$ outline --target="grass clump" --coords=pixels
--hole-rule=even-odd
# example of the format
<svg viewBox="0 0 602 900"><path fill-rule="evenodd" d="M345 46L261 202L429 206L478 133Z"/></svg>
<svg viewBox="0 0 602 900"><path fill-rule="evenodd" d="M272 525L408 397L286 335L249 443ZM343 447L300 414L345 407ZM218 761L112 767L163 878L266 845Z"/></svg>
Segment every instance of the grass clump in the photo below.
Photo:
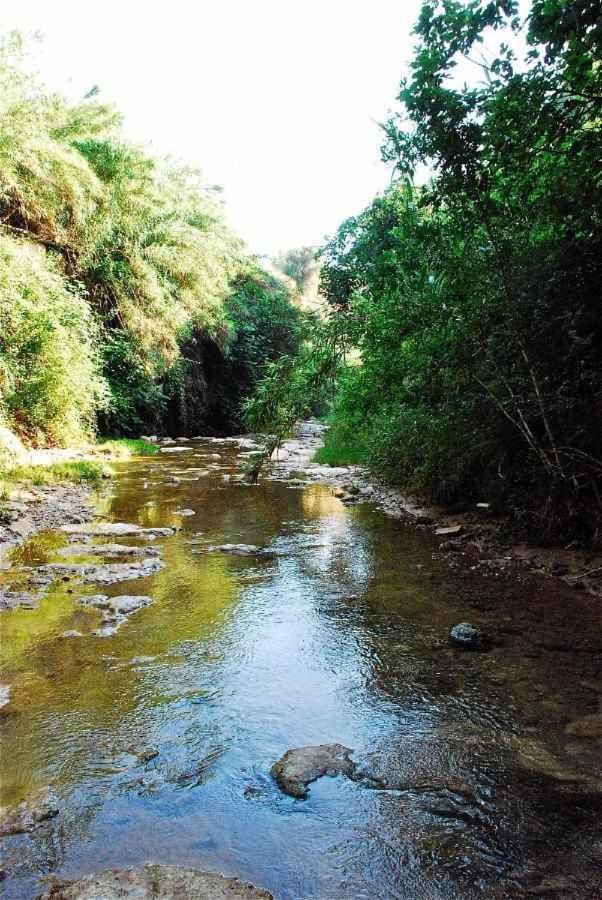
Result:
<svg viewBox="0 0 602 900"><path fill-rule="evenodd" d="M366 463L367 457L367 442L362 432L352 429L345 423L337 423L331 426L325 437L325 442L316 452L313 458L315 462L325 465L335 466L358 465Z"/></svg>
<svg viewBox="0 0 602 900"><path fill-rule="evenodd" d="M159 453L159 448L154 444L146 440L142 439L120 438L107 440L98 445L98 449L111 455L120 458L127 458L131 456L151 456Z"/></svg>
<svg viewBox="0 0 602 900"><path fill-rule="evenodd" d="M91 460L80 460L76 461L58 462L47 465L36 465L20 464L0 472L0 477L3 481L2 488L2 493L10 492L10 488L18 485L28 484L36 487L59 482L85 483L96 484L109 475L109 471L105 464Z"/></svg>

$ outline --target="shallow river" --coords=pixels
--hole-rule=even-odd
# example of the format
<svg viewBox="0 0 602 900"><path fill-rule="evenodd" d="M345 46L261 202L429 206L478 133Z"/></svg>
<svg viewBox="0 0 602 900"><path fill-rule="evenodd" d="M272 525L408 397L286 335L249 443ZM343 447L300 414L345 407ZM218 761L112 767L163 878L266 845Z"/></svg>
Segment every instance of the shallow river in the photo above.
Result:
<svg viewBox="0 0 602 900"><path fill-rule="evenodd" d="M61 813L31 833L5 839L2 889L6 898L35 898L46 874L75 875L150 861L187 865L241 876L281 898L403 898L407 900L541 897L602 898L602 744L595 720L601 709L602 628L593 601L546 581L514 580L446 566L431 535L390 518L369 504L345 506L326 485L265 479L256 487L226 478L240 472L240 451L235 444L190 441L191 451L118 463L116 479L98 500L98 511L112 521L181 528L175 535L153 541L166 566L150 578L103 587L60 581L36 609L2 613L1 681L11 686L11 701L2 711L2 802L9 805L50 789ZM270 776L270 767L289 748L335 741L354 749L356 759L386 780L386 790L370 782L326 777L312 784L306 801L285 796ZM101 614L77 603L79 596L98 593L148 594L155 602L134 614L112 636L94 636ZM449 627L467 620L494 629L498 639L488 653L463 653L448 645ZM69 535L54 532L39 535L14 554L14 568L60 560ZM210 548L230 541L269 547L270 556L238 558ZM81 637L61 637L69 629L81 632Z"/></svg>

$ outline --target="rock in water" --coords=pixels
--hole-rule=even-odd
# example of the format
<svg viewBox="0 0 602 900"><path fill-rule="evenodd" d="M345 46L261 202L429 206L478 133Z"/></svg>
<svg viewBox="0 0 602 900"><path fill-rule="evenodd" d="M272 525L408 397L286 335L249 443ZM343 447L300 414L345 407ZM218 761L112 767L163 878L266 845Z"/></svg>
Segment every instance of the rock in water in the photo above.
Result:
<svg viewBox="0 0 602 900"><path fill-rule="evenodd" d="M189 446L184 446L174 447L170 446L168 447L164 446L160 448L161 453L176 453L190 452L194 449Z"/></svg>
<svg viewBox="0 0 602 900"><path fill-rule="evenodd" d="M108 584L148 577L163 568L164 564L160 559L154 557L143 559L142 561L122 563L111 563L99 565L83 564L51 563L37 568L36 572L45 575L50 575L56 578L63 577L67 579L72 576L80 578L85 584Z"/></svg>
<svg viewBox="0 0 602 900"><path fill-rule="evenodd" d="M307 796L309 784L326 775L331 776L342 774L350 778L355 775L356 767L354 762L349 758L353 750L337 743L291 749L271 767L271 774L283 792L291 796L302 799Z"/></svg>
<svg viewBox="0 0 602 900"><path fill-rule="evenodd" d="M248 544L224 544L210 549L214 549L226 554L246 556L253 556L265 554L265 550L257 546Z"/></svg>
<svg viewBox="0 0 602 900"><path fill-rule="evenodd" d="M161 865L147 865L140 869L112 870L75 881L56 881L49 891L39 896L37 900L124 900L129 897L133 900L198 900L264 900L273 900L272 894L237 879L191 869Z"/></svg>
<svg viewBox="0 0 602 900"><path fill-rule="evenodd" d="M602 738L602 712L587 715L568 724L565 729L565 733L582 738Z"/></svg>
<svg viewBox="0 0 602 900"><path fill-rule="evenodd" d="M62 555L85 555L87 554L110 557L133 556L143 557L150 556L158 556L160 551L155 548L146 546L131 546L115 543L99 544L95 545L74 543L57 551Z"/></svg>
<svg viewBox="0 0 602 900"><path fill-rule="evenodd" d="M59 809L49 800L38 801L35 806L23 802L5 815L0 821L0 836L5 836L31 832L41 824L59 815Z"/></svg>
<svg viewBox="0 0 602 900"><path fill-rule="evenodd" d="M115 633L123 622L131 615L143 607L150 605L153 601L151 597L142 595L121 595L110 598L106 595L98 595L86 596L79 598L80 604L101 610L103 618L103 624L101 628L92 633L98 636L109 636Z"/></svg>
<svg viewBox="0 0 602 900"><path fill-rule="evenodd" d="M20 591L0 591L0 610L8 610L18 608L30 609L35 609L42 597L38 595Z"/></svg>
<svg viewBox="0 0 602 900"><path fill-rule="evenodd" d="M482 650L486 649L487 643L485 636L478 628L469 623L461 623L454 626L450 631L450 641L457 647L467 650Z"/></svg>
<svg viewBox="0 0 602 900"><path fill-rule="evenodd" d="M82 535L116 536L133 535L151 539L158 537L166 537L175 534L175 529L171 527L158 527L144 528L136 524L131 523L79 523L75 524L62 525L61 530L69 534Z"/></svg>

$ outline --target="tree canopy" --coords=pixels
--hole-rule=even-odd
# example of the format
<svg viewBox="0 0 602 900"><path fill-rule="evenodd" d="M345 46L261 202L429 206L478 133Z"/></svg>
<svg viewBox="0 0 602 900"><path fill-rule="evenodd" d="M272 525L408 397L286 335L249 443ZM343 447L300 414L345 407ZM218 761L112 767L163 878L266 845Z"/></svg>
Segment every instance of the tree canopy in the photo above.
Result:
<svg viewBox="0 0 602 900"><path fill-rule="evenodd" d="M602 328L600 313L602 178L602 24L598 3L537 0L523 19L515 2L424 0L415 31L417 42L408 77L400 83L399 112L386 123L383 156L396 173L392 187L360 214L347 220L322 250L322 290L330 305L330 327L341 339L359 349L361 364L341 367L330 442L341 444L340 434L360 446L364 460L396 480L439 501L466 506L484 500L511 516L522 530L543 539L579 538L597 542L602 536ZM427 166L433 176L419 187L417 177Z"/></svg>

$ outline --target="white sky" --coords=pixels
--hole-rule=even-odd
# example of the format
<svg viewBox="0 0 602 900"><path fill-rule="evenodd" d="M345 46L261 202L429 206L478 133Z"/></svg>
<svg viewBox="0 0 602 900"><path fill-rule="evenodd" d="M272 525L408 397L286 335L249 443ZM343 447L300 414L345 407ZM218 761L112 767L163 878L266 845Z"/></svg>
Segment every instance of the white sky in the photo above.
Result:
<svg viewBox="0 0 602 900"><path fill-rule="evenodd" d="M115 102L125 115L128 133L160 154L169 154L203 170L208 182L222 184L229 220L254 252L270 254L296 246L317 243L335 230L344 218L361 210L388 181L389 173L378 157L381 135L378 125L394 105L401 74L410 59L413 39L410 33L419 10L419 0L109 0L95 4L81 0L0 0L0 30L41 31L45 40L36 52L38 67L45 81L53 88L79 98L95 83L101 87L101 99Z"/></svg>

